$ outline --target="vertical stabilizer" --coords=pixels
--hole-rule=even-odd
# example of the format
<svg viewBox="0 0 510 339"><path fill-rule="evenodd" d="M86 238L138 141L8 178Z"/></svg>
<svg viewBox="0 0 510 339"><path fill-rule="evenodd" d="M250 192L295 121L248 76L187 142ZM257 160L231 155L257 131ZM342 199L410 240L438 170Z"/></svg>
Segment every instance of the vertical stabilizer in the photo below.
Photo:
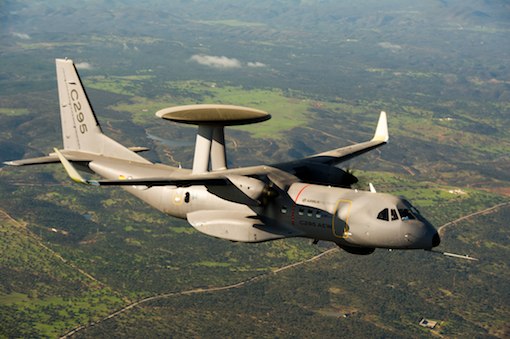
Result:
<svg viewBox="0 0 510 339"><path fill-rule="evenodd" d="M59 98L64 148L67 149L84 150L99 153L100 149L97 140L98 136L102 134L100 126L95 116L72 60L64 59L56 59L56 66Z"/></svg>
<svg viewBox="0 0 510 339"><path fill-rule="evenodd" d="M112 139L103 134L99 123L95 115L79 76L74 64L72 60L66 59L56 59L56 67L58 87L60 112L61 116L63 143L65 150L78 150L133 161L149 163L149 161L126 148Z"/></svg>

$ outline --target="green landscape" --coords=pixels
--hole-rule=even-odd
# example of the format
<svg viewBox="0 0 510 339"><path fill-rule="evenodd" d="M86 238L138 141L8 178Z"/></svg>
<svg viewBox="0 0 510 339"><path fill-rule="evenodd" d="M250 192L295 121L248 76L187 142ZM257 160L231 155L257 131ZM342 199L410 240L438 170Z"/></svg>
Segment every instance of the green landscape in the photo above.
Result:
<svg viewBox="0 0 510 339"><path fill-rule="evenodd" d="M267 111L273 119L257 125L226 129L229 167L285 162L371 138L380 110L388 112L390 140L386 146L342 165L360 179L354 188L365 191L372 182L378 191L406 196L440 231L443 239L438 250L474 256L478 261L463 260L423 251L390 251L378 249L370 256L351 255L332 244L296 238L257 244L234 243L201 235L186 222L166 216L119 189L74 185L60 165L0 168L0 338L37 337L216 337L373 337L377 338L442 337L509 338L510 298L510 54L510 6L505 1L457 0L411 3L402 0L366 1L362 2L299 0L233 2L227 0L199 1L95 2L6 0L0 3L0 162L45 155L62 145L54 58L74 59L104 132L124 145L150 147L144 155L153 161L191 167L196 129L159 119L153 114L163 108L184 104L217 103L247 106ZM422 317L438 323L433 329L418 325Z"/></svg>

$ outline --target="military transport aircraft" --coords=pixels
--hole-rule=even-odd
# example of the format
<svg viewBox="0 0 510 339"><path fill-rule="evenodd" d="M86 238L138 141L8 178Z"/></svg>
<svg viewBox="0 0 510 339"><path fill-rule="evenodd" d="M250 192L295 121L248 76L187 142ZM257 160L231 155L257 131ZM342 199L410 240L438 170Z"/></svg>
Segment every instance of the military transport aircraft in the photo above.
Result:
<svg viewBox="0 0 510 339"><path fill-rule="evenodd" d="M358 180L351 174L334 166L385 144L389 139L386 112L381 112L373 138L368 141L309 156L303 159L277 164L231 169L227 168L224 127L265 121L271 117L268 113L250 108L228 105L192 105L167 108L155 113L158 117L176 122L198 125L198 130L192 169L177 168L151 162L136 153L148 149L140 147L127 148L103 134L72 60L56 59L56 65L63 139L63 147L44 157L5 162L14 166L54 163L60 162L74 182L95 186L119 186L166 214L187 220L196 230L214 237L240 242L260 242L291 237L302 237L333 242L346 251L355 254L371 254L376 248L395 249L431 249L439 245L440 238L435 228L404 198L376 192L371 184L369 192L350 188ZM104 180L88 180L83 178L77 169L98 174Z"/></svg>

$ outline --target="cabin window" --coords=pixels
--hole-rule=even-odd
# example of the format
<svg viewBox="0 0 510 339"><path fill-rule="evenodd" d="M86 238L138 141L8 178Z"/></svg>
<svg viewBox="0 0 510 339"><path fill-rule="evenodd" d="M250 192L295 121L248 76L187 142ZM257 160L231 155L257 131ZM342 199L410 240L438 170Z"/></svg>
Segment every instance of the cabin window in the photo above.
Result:
<svg viewBox="0 0 510 339"><path fill-rule="evenodd" d="M286 206L282 206L281 208L281 212L282 214L286 214L287 212L287 207Z"/></svg>
<svg viewBox="0 0 510 339"><path fill-rule="evenodd" d="M190 193L188 192L185 193L185 197L184 199L185 203L189 203L190 201Z"/></svg>
<svg viewBox="0 0 510 339"><path fill-rule="evenodd" d="M307 212L307 215L310 217L314 216L313 215L313 211L309 209Z"/></svg>
<svg viewBox="0 0 510 339"><path fill-rule="evenodd" d="M387 221L389 221L389 210L386 208L379 212L377 219Z"/></svg>
<svg viewBox="0 0 510 339"><path fill-rule="evenodd" d="M407 220L411 220L416 218L414 216L409 209L399 209L400 216L403 221Z"/></svg>
<svg viewBox="0 0 510 339"><path fill-rule="evenodd" d="M395 209L391 209L391 219L392 221L400 219L399 218L397 212Z"/></svg>
<svg viewBox="0 0 510 339"><path fill-rule="evenodd" d="M304 214L304 210L305 209L301 208L298 210L298 214L301 216L305 215Z"/></svg>
<svg viewBox="0 0 510 339"><path fill-rule="evenodd" d="M315 215L316 218L319 219L323 216L321 214L320 211L317 211Z"/></svg>

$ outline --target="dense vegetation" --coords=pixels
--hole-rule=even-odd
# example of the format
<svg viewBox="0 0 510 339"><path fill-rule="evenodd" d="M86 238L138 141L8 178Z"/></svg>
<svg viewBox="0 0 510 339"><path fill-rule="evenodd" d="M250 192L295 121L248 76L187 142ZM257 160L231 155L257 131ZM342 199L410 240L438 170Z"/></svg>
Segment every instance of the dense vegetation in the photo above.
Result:
<svg viewBox="0 0 510 339"><path fill-rule="evenodd" d="M357 187L364 190L372 181L378 190L408 196L436 226L509 201L510 185L510 76L509 59L510 7L503 1L450 1L414 3L398 0L353 2L327 1L184 1L116 2L38 1L8 0L0 4L0 161L43 155L61 143L53 58L70 56L77 64L105 133L124 144L151 147L150 159L189 167L195 130L189 127L170 124L154 117L155 110L178 104L213 102L251 106L269 111L274 118L255 127L228 130L229 163L234 166L285 161L369 138L381 108L389 113L391 142L379 151L347 164L361 180ZM313 246L307 240L295 239L252 245L230 243L200 235L185 222L163 216L119 189L99 189L72 185L59 166L0 169L0 337L58 337L79 326L93 323L133 302L155 295L164 295L78 332L75 336L252 337L427 337L432 333L450 337L508 337L510 312L508 204L447 226L440 249L477 256L480 262L462 261L422 252L376 251L373 255L360 257L336 250L315 261L274 274L274 269L309 258L331 247L330 243ZM434 331L418 326L421 316L440 322ZM238 287L206 293L206 289L244 282L249 282Z"/></svg>

